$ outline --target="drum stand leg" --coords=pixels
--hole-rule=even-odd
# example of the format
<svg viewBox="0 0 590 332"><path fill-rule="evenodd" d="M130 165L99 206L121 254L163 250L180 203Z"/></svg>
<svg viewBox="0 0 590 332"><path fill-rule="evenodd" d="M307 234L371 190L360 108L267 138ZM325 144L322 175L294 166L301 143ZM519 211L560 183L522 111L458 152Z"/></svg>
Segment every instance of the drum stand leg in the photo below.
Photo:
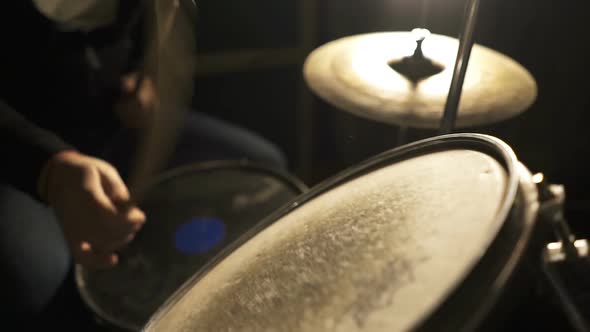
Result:
<svg viewBox="0 0 590 332"><path fill-rule="evenodd" d="M542 258L542 270L551 289L563 308L564 313L575 331L581 332L590 331L587 323L567 289L563 280L564 273L557 270L570 270L575 275L576 270L582 269L590 267L588 264L589 244L587 240L582 239L576 240L569 227L563 215L563 206L565 198L564 190L562 186L554 185L549 185L542 182L542 175L541 180L537 182L542 203L540 208L539 215L542 219L549 221L559 242L549 243L545 248Z"/></svg>
<svg viewBox="0 0 590 332"><path fill-rule="evenodd" d="M576 332L584 332L589 331L587 323L583 316L578 309L574 301L569 294L567 288L566 288L554 263L543 262L543 272L551 288L559 303L563 306L563 310L568 320Z"/></svg>

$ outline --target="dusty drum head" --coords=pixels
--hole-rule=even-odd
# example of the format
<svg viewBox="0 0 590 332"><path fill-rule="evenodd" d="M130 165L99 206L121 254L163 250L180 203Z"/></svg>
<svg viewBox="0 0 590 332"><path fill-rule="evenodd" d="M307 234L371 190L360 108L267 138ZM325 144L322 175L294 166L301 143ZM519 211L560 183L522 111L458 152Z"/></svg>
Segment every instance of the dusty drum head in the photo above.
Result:
<svg viewBox="0 0 590 332"><path fill-rule="evenodd" d="M131 244L120 252L120 262L115 268L104 270L89 270L77 265L76 274L78 288L85 302L99 319L112 326L135 331L140 330L159 307L183 284L225 247L274 211L303 192L305 188L299 181L279 172L247 163L235 162L211 162L196 164L176 169L163 175L146 187L139 205L146 212L147 222Z"/></svg>
<svg viewBox="0 0 590 332"><path fill-rule="evenodd" d="M452 297L455 303L485 295L485 299L470 307L461 306L456 319L477 319L493 296L493 284L510 259L520 256L517 249L503 256L492 250L510 225L510 234L527 234L533 212L531 194L520 218L508 218L522 182L517 161L508 147L494 138L480 135L450 135L412 144L376 157L318 186L302 197L298 203L270 217L199 273L168 301L151 320L144 331L404 331L430 323L437 312L459 308L448 303ZM466 292L467 279L478 278L477 287ZM502 248L507 248L507 241L502 241Z"/></svg>

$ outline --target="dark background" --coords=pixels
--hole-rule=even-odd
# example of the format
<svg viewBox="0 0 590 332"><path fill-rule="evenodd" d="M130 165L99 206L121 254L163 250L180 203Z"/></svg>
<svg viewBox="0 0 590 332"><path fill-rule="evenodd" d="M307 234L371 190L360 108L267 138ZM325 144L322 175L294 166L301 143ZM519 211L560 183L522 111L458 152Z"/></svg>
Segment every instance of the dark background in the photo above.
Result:
<svg viewBox="0 0 590 332"><path fill-rule="evenodd" d="M590 176L588 172L590 143L589 87L588 76L589 42L587 23L590 19L589 2L568 0L482 0L476 30L476 42L510 56L530 71L537 81L539 94L535 104L520 116L493 125L466 129L461 131L487 133L502 139L510 145L524 164L534 172L544 172L551 182L565 184L568 195L567 213L585 229L583 222L590 213ZM366 158L394 147L397 127L360 118L341 111L314 97L312 109L307 109L313 121L304 127L298 125L302 112L300 106L303 62L306 58L303 53L294 63L267 69L250 69L221 74L200 75L197 80L194 104L197 109L234 122L251 129L275 142L287 153L293 173L312 185ZM301 22L315 26L313 47L344 36L379 31L407 31L419 26L422 0L324 0L315 2L316 9L310 17L301 17L300 3L293 0L259 0L246 2L238 0L201 0L199 4L198 38L199 52L205 55L245 49L299 47L302 42L300 34ZM464 0L430 0L426 27L434 33L458 36L463 15ZM308 172L303 172L299 141L302 135L309 137L311 156ZM414 139L437 134L429 131L412 131Z"/></svg>

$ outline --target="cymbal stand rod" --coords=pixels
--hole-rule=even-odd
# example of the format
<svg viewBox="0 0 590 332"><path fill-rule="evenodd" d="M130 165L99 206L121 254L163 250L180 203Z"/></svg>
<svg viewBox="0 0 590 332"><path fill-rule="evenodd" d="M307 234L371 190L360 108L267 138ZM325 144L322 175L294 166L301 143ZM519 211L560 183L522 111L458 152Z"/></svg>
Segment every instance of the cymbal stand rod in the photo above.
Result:
<svg viewBox="0 0 590 332"><path fill-rule="evenodd" d="M440 134L449 134L454 130L462 88L471 52L474 42L473 36L475 28L480 0L468 0L463 26L459 42L459 46L456 60L449 92L440 128Z"/></svg>
<svg viewBox="0 0 590 332"><path fill-rule="evenodd" d="M430 0L422 0L421 6L420 21L420 28L423 28L427 26L427 24L430 8Z"/></svg>

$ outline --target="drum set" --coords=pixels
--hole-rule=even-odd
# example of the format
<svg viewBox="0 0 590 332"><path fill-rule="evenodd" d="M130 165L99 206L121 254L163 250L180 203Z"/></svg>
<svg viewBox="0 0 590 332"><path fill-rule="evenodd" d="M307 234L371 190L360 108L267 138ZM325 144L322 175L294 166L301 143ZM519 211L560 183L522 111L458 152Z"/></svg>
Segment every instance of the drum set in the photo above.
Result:
<svg viewBox="0 0 590 332"><path fill-rule="evenodd" d="M88 271L78 266L77 279L81 296L102 323L109 328L136 331L460 331L507 329L512 316L539 284L553 296L572 330L587 331L587 323L568 291L561 268L587 266L588 242L573 236L563 215L564 187L546 182L541 173L532 174L506 143L490 135L449 133L414 142L398 142L399 146L360 163L309 189L292 176L247 163L219 162L195 165L168 172L146 187L142 206L151 220L121 256L121 265L109 271ZM469 43L469 33L464 33L460 40L419 29L407 32L384 32L346 37L323 45L308 55L303 74L311 90L330 104L355 115L406 128L428 128L445 130L493 123L513 117L530 108L538 94L533 76L517 62L492 49ZM462 96L454 111L452 98Z"/></svg>

